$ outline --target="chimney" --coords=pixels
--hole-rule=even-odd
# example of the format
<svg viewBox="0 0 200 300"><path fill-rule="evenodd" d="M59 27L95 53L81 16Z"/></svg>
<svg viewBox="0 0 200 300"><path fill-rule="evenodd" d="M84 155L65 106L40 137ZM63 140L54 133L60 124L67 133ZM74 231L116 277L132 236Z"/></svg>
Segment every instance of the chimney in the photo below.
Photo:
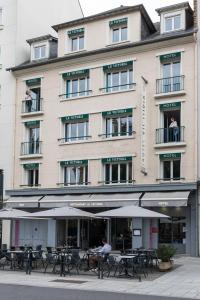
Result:
<svg viewBox="0 0 200 300"><path fill-rule="evenodd" d="M198 6L197 1L199 0L193 0L194 10L194 25L197 26L198 26Z"/></svg>

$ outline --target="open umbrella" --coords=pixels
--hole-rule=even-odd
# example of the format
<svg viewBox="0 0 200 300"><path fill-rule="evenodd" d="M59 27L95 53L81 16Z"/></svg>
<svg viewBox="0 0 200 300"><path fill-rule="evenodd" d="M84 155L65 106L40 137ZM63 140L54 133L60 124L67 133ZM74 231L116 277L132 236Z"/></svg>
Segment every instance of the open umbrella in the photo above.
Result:
<svg viewBox="0 0 200 300"><path fill-rule="evenodd" d="M73 208L75 207L63 206L65 207L55 208L51 209L35 213L33 213L27 216L30 220L31 217L32 219L39 218L59 219L68 218L75 219L92 218L96 218L94 214L87 212L83 211L79 209Z"/></svg>
<svg viewBox="0 0 200 300"><path fill-rule="evenodd" d="M169 216L152 211L136 206L132 205L131 206L127 206L115 209L110 210L95 214L95 216L101 217L120 218L159 218L157 219L164 218L169 218Z"/></svg>
<svg viewBox="0 0 200 300"><path fill-rule="evenodd" d="M15 209L8 208L4 208L0 210L0 219L3 220L10 220L19 219L25 217L25 216L27 217L32 214L30 214L24 211Z"/></svg>

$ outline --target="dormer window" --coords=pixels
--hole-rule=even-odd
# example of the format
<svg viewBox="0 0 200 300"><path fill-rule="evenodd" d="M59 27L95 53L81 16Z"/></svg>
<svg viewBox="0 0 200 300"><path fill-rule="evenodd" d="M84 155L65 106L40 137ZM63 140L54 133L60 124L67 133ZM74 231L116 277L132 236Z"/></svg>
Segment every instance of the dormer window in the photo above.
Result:
<svg viewBox="0 0 200 300"><path fill-rule="evenodd" d="M74 52L82 50L85 48L85 43L84 28L78 28L80 29L76 29L68 31L68 35L70 44L70 46L69 48L71 52Z"/></svg>
<svg viewBox="0 0 200 300"><path fill-rule="evenodd" d="M35 46L34 49L34 58L35 60L42 59L46 58L47 56L47 49L46 45L38 45L40 46Z"/></svg>
<svg viewBox="0 0 200 300"><path fill-rule="evenodd" d="M112 43L117 43L125 41L128 39L128 28L127 23L128 19L126 18L122 18L124 19L121 19L110 21L109 25L110 27L111 33L111 37Z"/></svg>
<svg viewBox="0 0 200 300"><path fill-rule="evenodd" d="M166 16L164 21L165 25L165 32L175 31L176 30L180 30L181 28L181 14L175 14L177 15L168 16L168 17Z"/></svg>

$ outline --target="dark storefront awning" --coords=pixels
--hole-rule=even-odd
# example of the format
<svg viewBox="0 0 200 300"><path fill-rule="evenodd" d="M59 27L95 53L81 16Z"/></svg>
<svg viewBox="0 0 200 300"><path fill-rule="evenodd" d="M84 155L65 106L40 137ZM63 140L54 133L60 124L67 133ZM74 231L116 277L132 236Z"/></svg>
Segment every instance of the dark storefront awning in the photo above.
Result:
<svg viewBox="0 0 200 300"><path fill-rule="evenodd" d="M188 199L190 192L191 191L182 191L178 192L166 192L144 193L146 194L142 197L141 204L142 207L183 207L188 205Z"/></svg>
<svg viewBox="0 0 200 300"><path fill-rule="evenodd" d="M31 197L10 197L6 202L5 200L6 206L6 208L38 208L38 206L39 200L43 197L39 196L33 196Z"/></svg>
<svg viewBox="0 0 200 300"><path fill-rule="evenodd" d="M42 208L59 207L68 205L69 206L84 208L85 207L117 207L131 205L138 205L139 203L139 199L141 195L141 193L119 193L115 194L91 194L73 195L57 196L59 195L51 196L45 196L40 202L40 207Z"/></svg>

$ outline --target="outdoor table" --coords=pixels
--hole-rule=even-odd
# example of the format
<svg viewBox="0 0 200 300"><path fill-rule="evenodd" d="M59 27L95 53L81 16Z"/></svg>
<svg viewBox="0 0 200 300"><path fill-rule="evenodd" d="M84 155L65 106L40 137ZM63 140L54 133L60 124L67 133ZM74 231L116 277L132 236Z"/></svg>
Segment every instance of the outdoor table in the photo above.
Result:
<svg viewBox="0 0 200 300"><path fill-rule="evenodd" d="M129 273L128 270L128 261L131 260L133 261L137 256L138 255L121 255L120 257L120 261L123 261L124 263L124 272L123 274L119 274L119 278L120 277L124 276L129 278L131 277L134 277L134 275Z"/></svg>

